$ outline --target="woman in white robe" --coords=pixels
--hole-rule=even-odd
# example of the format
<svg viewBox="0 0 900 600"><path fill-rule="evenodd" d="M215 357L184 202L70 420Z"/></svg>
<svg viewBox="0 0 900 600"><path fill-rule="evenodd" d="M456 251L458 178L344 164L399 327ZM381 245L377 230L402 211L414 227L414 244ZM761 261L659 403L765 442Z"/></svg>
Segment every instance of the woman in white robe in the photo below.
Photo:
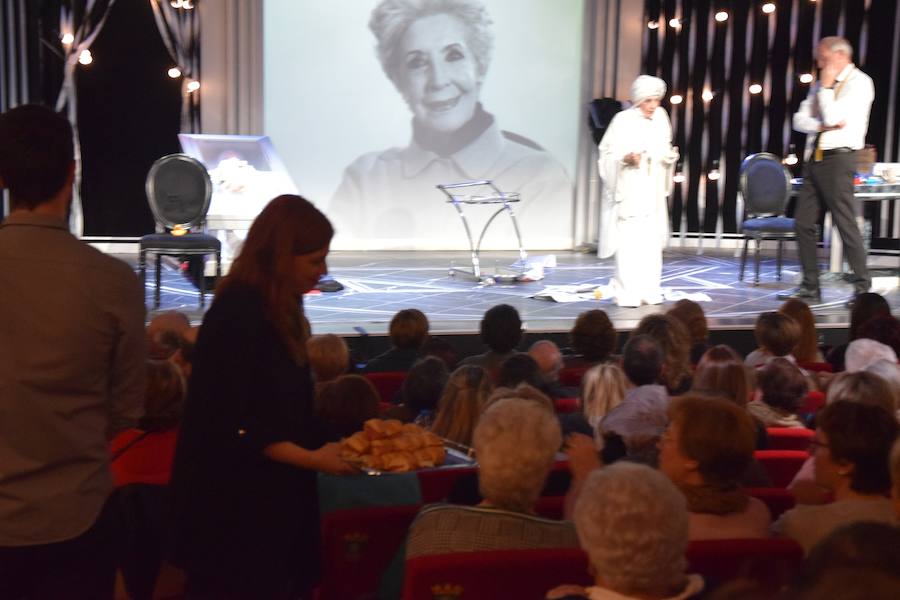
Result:
<svg viewBox="0 0 900 600"><path fill-rule="evenodd" d="M611 283L618 306L629 307L661 303L663 299L661 286L662 252L669 235L667 198L671 190L673 167L679 156L676 148L671 146L671 125L667 114L659 105L666 89L665 82L655 77L641 74L631 87L631 107L615 115L599 146L598 172L603 184L601 202L601 219L598 254L602 258L616 255L616 274Z"/></svg>

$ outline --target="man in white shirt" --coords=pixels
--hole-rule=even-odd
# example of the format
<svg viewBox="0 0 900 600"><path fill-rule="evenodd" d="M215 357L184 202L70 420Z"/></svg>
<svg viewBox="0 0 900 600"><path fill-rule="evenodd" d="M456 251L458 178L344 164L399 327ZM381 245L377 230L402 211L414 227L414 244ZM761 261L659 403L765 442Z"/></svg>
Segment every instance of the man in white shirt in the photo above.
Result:
<svg viewBox="0 0 900 600"><path fill-rule="evenodd" d="M816 226L821 201L830 212L843 242L845 255L854 273L854 294L849 306L858 294L868 291L871 281L866 264L866 254L861 234L855 220L854 181L857 151L864 147L874 90L873 81L852 62L852 47L846 39L832 36L823 38L817 47L816 58L820 70L818 83L812 85L808 95L793 118L793 129L815 136L815 144L806 166L803 186L799 194L795 213L799 255L804 277L799 288L778 295L779 299L799 298L805 300L821 301L816 253Z"/></svg>

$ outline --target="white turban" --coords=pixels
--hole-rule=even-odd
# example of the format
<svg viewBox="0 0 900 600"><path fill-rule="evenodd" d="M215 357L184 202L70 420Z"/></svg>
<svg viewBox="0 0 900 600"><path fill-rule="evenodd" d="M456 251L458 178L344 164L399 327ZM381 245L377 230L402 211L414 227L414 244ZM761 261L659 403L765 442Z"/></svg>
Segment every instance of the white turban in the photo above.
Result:
<svg viewBox="0 0 900 600"><path fill-rule="evenodd" d="M630 98L635 107L645 100L651 98L662 98L666 91L666 85L662 79L648 75L641 75L636 78L631 87Z"/></svg>

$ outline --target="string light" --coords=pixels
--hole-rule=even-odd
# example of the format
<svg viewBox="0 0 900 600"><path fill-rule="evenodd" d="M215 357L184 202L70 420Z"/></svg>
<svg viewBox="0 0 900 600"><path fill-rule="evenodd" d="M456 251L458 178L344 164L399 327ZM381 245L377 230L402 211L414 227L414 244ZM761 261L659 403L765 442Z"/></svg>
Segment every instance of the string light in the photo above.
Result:
<svg viewBox="0 0 900 600"><path fill-rule="evenodd" d="M673 18L669 20L669 26L675 29L680 29L681 27L681 20L677 18Z"/></svg>
<svg viewBox="0 0 900 600"><path fill-rule="evenodd" d="M194 7L192 0L170 0L170 4L173 8L177 9L181 9L188 10L195 8Z"/></svg>
<svg viewBox="0 0 900 600"><path fill-rule="evenodd" d="M650 20L652 21L648 21L647 25L648 29L655 30L659 29L659 23L658 21Z"/></svg>
<svg viewBox="0 0 900 600"><path fill-rule="evenodd" d="M71 45L74 41L74 35L69 32L65 32L61 37L61 42L62 44L67 46Z"/></svg>
<svg viewBox="0 0 900 600"><path fill-rule="evenodd" d="M766 14L770 14L775 12L776 8L776 7L775 3L771 2L767 2L762 5L762 12Z"/></svg>
<svg viewBox="0 0 900 600"><path fill-rule="evenodd" d="M708 173L706 178L710 181L716 181L720 179L721 175L719 171L719 161L715 159L712 163L712 168Z"/></svg>
<svg viewBox="0 0 900 600"><path fill-rule="evenodd" d="M80 52L78 59L78 62L83 65L88 65L93 62L93 58L91 53L89 49L85 49Z"/></svg>
<svg viewBox="0 0 900 600"><path fill-rule="evenodd" d="M670 97L670 103L673 105L677 105L682 103L683 101L683 96L679 94L675 94Z"/></svg>
<svg viewBox="0 0 900 600"><path fill-rule="evenodd" d="M786 165L791 166L796 165L799 161L795 151L795 145L790 143L788 155L784 158L783 163Z"/></svg>
<svg viewBox="0 0 900 600"><path fill-rule="evenodd" d="M673 182L676 183L682 183L686 181L686 177L683 172L679 171L678 170L673 177Z"/></svg>
<svg viewBox="0 0 900 600"><path fill-rule="evenodd" d="M728 20L729 16L728 12L723 10L719 10L715 15L715 20L718 22L724 22Z"/></svg>
<svg viewBox="0 0 900 600"><path fill-rule="evenodd" d="M706 89L702 92L701 96L702 100L706 102L710 102L714 97L714 93L710 90Z"/></svg>
<svg viewBox="0 0 900 600"><path fill-rule="evenodd" d="M762 90L762 86L757 83L755 83L750 85L748 89L749 93L755 95L759 94Z"/></svg>
<svg viewBox="0 0 900 600"><path fill-rule="evenodd" d="M187 82L186 86L187 92L191 93L197 91L200 87L200 82L192 79Z"/></svg>
<svg viewBox="0 0 900 600"><path fill-rule="evenodd" d="M169 77L175 79L181 76L182 74L181 70L177 67L172 67L168 69L167 73Z"/></svg>
<svg viewBox="0 0 900 600"><path fill-rule="evenodd" d="M808 84L813 82L814 78L814 77L812 73L804 73L799 76L799 80L801 83Z"/></svg>

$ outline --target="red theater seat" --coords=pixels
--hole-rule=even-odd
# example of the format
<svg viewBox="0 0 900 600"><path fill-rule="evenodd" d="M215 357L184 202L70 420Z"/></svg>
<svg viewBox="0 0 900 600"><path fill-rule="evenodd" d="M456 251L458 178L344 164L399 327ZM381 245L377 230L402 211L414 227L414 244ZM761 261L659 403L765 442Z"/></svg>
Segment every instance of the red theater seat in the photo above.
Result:
<svg viewBox="0 0 900 600"><path fill-rule="evenodd" d="M781 514L795 506L796 501L792 493L788 490L784 488L748 488L744 491L749 495L762 501L766 504L769 509L773 521L778 518Z"/></svg>
<svg viewBox="0 0 900 600"><path fill-rule="evenodd" d="M579 398L575 397L573 398L558 398L554 400L555 412L562 414L578 412L579 408Z"/></svg>
<svg viewBox="0 0 900 600"><path fill-rule="evenodd" d="M535 506L535 512L540 516L547 519L559 520L563 520L565 496L544 496L539 498Z"/></svg>
<svg viewBox="0 0 900 600"><path fill-rule="evenodd" d="M382 402L388 403L392 403L394 396L400 389L407 373L404 371L386 372L365 373L364 375L374 386L378 392Z"/></svg>
<svg viewBox="0 0 900 600"><path fill-rule="evenodd" d="M809 456L808 452L795 450L759 450L754 453L755 458L760 462L767 472L775 487L786 488L792 480Z"/></svg>
<svg viewBox="0 0 900 600"><path fill-rule="evenodd" d="M559 381L561 385L571 387L579 387L584 374L588 369L590 367L569 367L561 369L559 376Z"/></svg>
<svg viewBox="0 0 900 600"><path fill-rule="evenodd" d="M793 540L781 538L761 539L702 540L690 542L686 553L689 565L688 572L701 574L711 587L738 577L746 577L759 583L769 592L774 592L789 582L801 566L803 559L803 549Z"/></svg>
<svg viewBox="0 0 900 600"><path fill-rule="evenodd" d="M830 373L834 371L830 363L824 362L804 362L798 361L798 366L802 369L813 372L823 372Z"/></svg>
<svg viewBox="0 0 900 600"><path fill-rule="evenodd" d="M790 450L807 451L810 443L814 436L814 432L808 429L779 427L771 427L767 429L769 441L768 449L773 450Z"/></svg>
<svg viewBox="0 0 900 600"><path fill-rule="evenodd" d="M826 397L824 393L817 390L809 392L804 398L802 405L799 412L804 413L815 413L825 405Z"/></svg>
<svg viewBox="0 0 900 600"><path fill-rule="evenodd" d="M510 598L518 600L542 600L550 589L562 584L591 585L594 579L587 572L588 562L586 554L579 548L564 549L508 550L460 553L419 557L406 561L403 600L434 600L438 598L452 598L464 600L492 600Z"/></svg>
<svg viewBox="0 0 900 600"><path fill-rule="evenodd" d="M455 483L459 477L477 473L477 466L458 466L429 469L421 469L416 472L419 482L422 498L422 502L426 504L443 501L447 498Z"/></svg>

